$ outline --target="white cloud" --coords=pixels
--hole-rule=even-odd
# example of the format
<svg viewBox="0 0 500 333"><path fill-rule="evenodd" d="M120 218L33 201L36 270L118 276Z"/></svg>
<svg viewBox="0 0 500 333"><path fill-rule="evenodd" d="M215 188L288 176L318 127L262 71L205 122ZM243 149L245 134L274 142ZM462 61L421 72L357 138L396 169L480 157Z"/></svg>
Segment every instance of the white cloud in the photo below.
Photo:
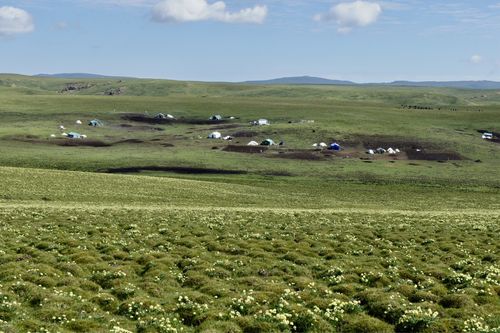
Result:
<svg viewBox="0 0 500 333"><path fill-rule="evenodd" d="M211 4L204 0L164 0L157 4L153 9L152 15L154 20L160 22L189 22L209 20L231 23L254 23L258 24L263 23L267 15L267 7L258 5L251 8L245 8L235 12L231 12L227 10L226 5L223 1L218 1Z"/></svg>
<svg viewBox="0 0 500 333"><path fill-rule="evenodd" d="M69 26L68 22L64 21L59 21L61 22L57 22L55 26L57 28L55 29L61 30L65 30L69 28Z"/></svg>
<svg viewBox="0 0 500 333"><path fill-rule="evenodd" d="M0 7L0 36L6 36L32 32L34 29L34 25L32 16L27 12L21 9L13 7L8 6Z"/></svg>
<svg viewBox="0 0 500 333"><path fill-rule="evenodd" d="M358 0L353 2L346 2L335 5L326 13L316 15L314 20L328 22L332 21L336 22L339 27L338 30L341 33L348 33L354 28L367 26L376 22L382 12L382 6L377 3Z"/></svg>
<svg viewBox="0 0 500 333"><path fill-rule="evenodd" d="M483 61L483 57L480 55L476 54L470 57L470 62L473 64L479 64Z"/></svg>
<svg viewBox="0 0 500 333"><path fill-rule="evenodd" d="M103 5L124 6L134 6L139 7L144 6L148 6L153 4L153 0L80 0L84 3L86 3L98 5Z"/></svg>

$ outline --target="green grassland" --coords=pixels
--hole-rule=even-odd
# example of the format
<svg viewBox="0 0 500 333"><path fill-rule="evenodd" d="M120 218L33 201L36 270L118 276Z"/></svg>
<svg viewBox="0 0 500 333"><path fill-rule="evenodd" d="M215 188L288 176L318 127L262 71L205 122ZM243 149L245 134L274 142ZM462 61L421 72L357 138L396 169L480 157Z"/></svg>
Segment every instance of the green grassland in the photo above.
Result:
<svg viewBox="0 0 500 333"><path fill-rule="evenodd" d="M381 87L287 86L256 86L151 80L73 80L32 78L0 74L0 332L387 332L500 332L500 144L483 140L477 130L486 129L500 133L500 91ZM426 149L453 154L461 159L367 158L362 142L421 146ZM223 151L230 143L205 138L214 129L228 135L239 132L251 133L230 144L244 146L251 140L285 140L286 146L255 154ZM153 115L158 112L169 113L183 120L204 121L214 113L237 118L226 123L195 123L149 124L124 119L129 114ZM68 146L69 139L50 139L61 124L103 146ZM347 154L325 156L312 150L311 143L337 141L346 147ZM254 127L249 122L262 117L270 119L272 126ZM91 129L85 123L94 117L103 120L105 127ZM87 87L73 92L60 92L71 83ZM404 109L400 105L418 105L428 110ZM127 167L129 174L109 173ZM104 95L119 88L119 96Z"/></svg>

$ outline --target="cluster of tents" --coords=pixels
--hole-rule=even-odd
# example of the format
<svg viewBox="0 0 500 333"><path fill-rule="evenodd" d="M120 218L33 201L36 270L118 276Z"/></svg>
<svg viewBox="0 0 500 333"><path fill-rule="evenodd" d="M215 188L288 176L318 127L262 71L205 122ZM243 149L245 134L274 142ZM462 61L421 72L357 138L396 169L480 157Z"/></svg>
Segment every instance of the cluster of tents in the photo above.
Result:
<svg viewBox="0 0 500 333"><path fill-rule="evenodd" d="M316 148L323 148L321 149L327 148L330 150L338 151L342 150L342 149L341 145L335 142L328 145L326 143L322 142L318 143L314 143L312 146Z"/></svg>
<svg viewBox="0 0 500 333"><path fill-rule="evenodd" d="M71 131L73 132L66 133L65 130L66 129L64 125L59 125L59 129L62 131L61 136L72 139L83 139L87 138L87 136L83 134L81 134L77 132ZM98 119L93 119L89 121L88 126L95 127L100 127L104 126L103 122ZM80 120L76 120L75 123L77 125L81 125L84 123ZM54 134L51 134L50 137L53 138L58 137Z"/></svg>
<svg viewBox="0 0 500 333"><path fill-rule="evenodd" d="M246 145L251 146L283 146L285 142L281 141L281 142L277 144L274 140L268 138L268 139L263 140L260 144L258 142L254 141L251 141Z"/></svg>
<svg viewBox="0 0 500 333"><path fill-rule="evenodd" d="M159 113L154 116L155 119L168 119L175 120L175 117L174 116L170 114Z"/></svg>
<svg viewBox="0 0 500 333"><path fill-rule="evenodd" d="M396 155L400 153L401 152L399 149L395 149L391 148L385 149L380 147L376 149L370 149L366 152L371 155L379 154L383 154Z"/></svg>
<svg viewBox="0 0 500 333"><path fill-rule="evenodd" d="M231 136L225 136L223 137L221 133L216 131L211 133L210 133L207 138L210 139L222 139L228 141L233 140L233 137Z"/></svg>
<svg viewBox="0 0 500 333"><path fill-rule="evenodd" d="M246 145L251 146L260 146L258 145L265 146L281 146L285 144L282 140L278 145L274 140L268 138L268 139L263 140L260 144L255 141L251 141ZM222 139L228 141L235 139L231 136L224 136L219 132L213 132L209 134L207 138L210 139Z"/></svg>

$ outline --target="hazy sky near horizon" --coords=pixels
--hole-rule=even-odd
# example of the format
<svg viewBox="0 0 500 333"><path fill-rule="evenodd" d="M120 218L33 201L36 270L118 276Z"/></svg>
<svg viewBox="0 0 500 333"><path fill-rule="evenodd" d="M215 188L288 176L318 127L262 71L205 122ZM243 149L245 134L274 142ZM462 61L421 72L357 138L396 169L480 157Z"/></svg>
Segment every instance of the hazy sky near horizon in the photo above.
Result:
<svg viewBox="0 0 500 333"><path fill-rule="evenodd" d="M102 0L0 0L0 72L27 74L77 72L185 80L238 81L289 76L308 75L365 82L404 80L500 80L500 0L463 1L415 0L361 1L339 0Z"/></svg>

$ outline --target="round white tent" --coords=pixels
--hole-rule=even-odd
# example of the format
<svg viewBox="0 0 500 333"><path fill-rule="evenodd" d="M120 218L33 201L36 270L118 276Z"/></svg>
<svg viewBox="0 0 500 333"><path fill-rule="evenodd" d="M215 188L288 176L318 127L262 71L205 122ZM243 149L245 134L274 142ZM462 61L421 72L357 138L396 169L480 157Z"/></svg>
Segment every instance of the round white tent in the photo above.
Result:
<svg viewBox="0 0 500 333"><path fill-rule="evenodd" d="M222 136L220 132L213 132L207 136L209 137L207 138L212 139L220 139Z"/></svg>

